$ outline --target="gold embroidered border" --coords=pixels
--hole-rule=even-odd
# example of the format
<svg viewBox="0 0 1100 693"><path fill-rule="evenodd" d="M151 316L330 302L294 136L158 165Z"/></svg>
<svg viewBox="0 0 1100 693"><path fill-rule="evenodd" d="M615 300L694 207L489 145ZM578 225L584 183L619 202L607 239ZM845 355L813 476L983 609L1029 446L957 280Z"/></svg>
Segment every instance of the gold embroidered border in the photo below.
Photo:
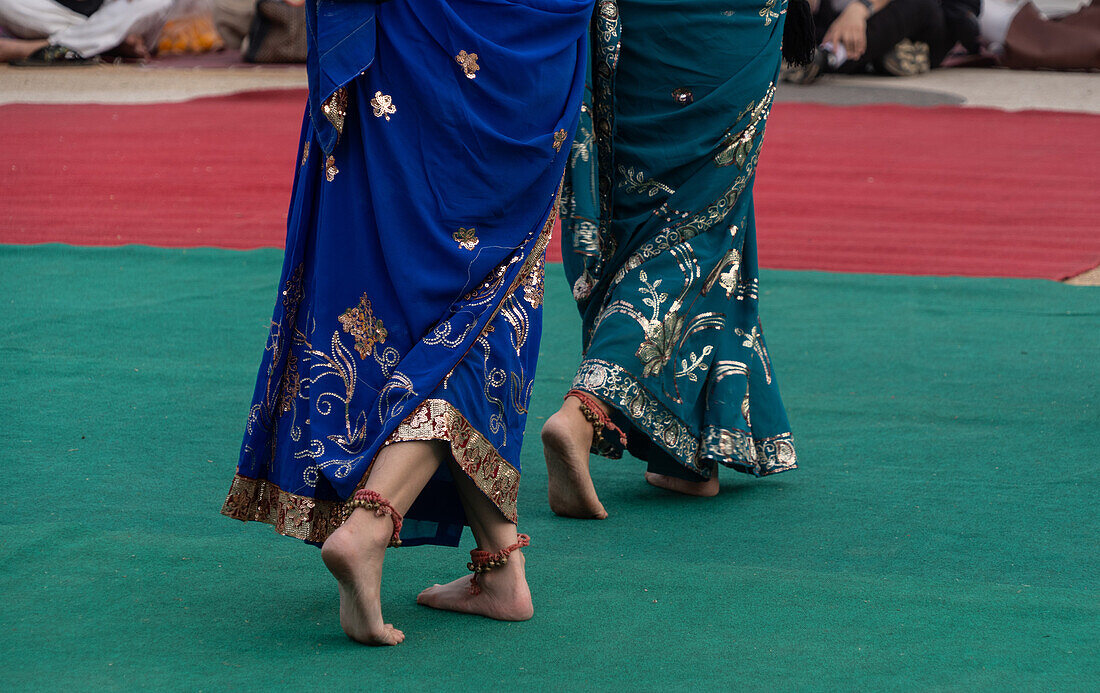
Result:
<svg viewBox="0 0 1100 693"><path fill-rule="evenodd" d="M250 478L237 474L234 478L227 498L221 511L223 515L243 521L256 521L271 524L279 534L308 541L321 543L345 521L348 513L342 501L325 501L286 492L270 481Z"/></svg>
<svg viewBox="0 0 1100 693"><path fill-rule="evenodd" d="M579 368L572 386L596 396L627 416L632 424L680 463L698 473L707 475L709 466L705 460L715 460L730 467L759 477L796 468L797 462L792 435L788 432L768 438L756 439L746 432L711 426L704 430L701 440L630 373L617 364L600 359L585 359Z"/></svg>
<svg viewBox="0 0 1100 693"><path fill-rule="evenodd" d="M520 472L503 458L492 444L449 402L439 399L428 399L421 403L398 427L386 442L386 445L399 442L414 441L443 440L448 442L456 462L478 487L498 508L505 517L513 523L517 522L517 501Z"/></svg>
<svg viewBox="0 0 1100 693"><path fill-rule="evenodd" d="M517 503L520 472L503 458L486 438L478 432L456 408L444 400L430 399L424 402L398 426L384 445L409 441L446 440L458 464L510 522L518 522ZM256 521L270 524L280 534L320 544L346 520L349 513L344 502L320 500L287 492L268 480L250 478L237 474L234 478L229 493L221 511L223 515L243 521Z"/></svg>

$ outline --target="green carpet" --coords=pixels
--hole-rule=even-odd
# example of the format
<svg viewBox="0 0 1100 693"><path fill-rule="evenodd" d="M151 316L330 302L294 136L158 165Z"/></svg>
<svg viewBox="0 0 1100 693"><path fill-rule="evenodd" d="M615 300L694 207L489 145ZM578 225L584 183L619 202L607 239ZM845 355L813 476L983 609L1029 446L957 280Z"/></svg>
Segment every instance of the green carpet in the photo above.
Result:
<svg viewBox="0 0 1100 693"><path fill-rule="evenodd" d="M461 550L430 547L391 551L383 591L384 612L409 638L399 648L373 649L353 645L338 630L336 589L312 547L218 515L230 480L275 293L279 252L0 246L5 324L0 340L0 460L9 485L1 505L0 676L6 690L188 690L337 688L369 690L855 690L1097 690L1100 686L1098 520L1100 289L1037 281L861 276L799 272L764 272L762 301L767 337L799 445L801 469L762 481L725 471L717 499L686 499L647 487L637 460L595 461L593 475L611 518L602 522L567 521L549 513L537 429L556 407L577 362L579 322L559 268L549 267L542 360L532 405L520 498L521 529L534 537L527 560L537 615L525 624L505 624L416 607L419 588L463 574L470 537Z"/></svg>

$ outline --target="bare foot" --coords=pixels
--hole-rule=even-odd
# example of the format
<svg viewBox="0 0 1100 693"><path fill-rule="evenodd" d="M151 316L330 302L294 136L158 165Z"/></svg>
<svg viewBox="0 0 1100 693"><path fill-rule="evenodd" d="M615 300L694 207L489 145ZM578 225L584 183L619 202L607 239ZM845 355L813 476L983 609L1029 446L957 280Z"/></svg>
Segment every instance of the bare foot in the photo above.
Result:
<svg viewBox="0 0 1100 693"><path fill-rule="evenodd" d="M706 497L713 497L719 493L719 480L716 472L709 480L702 482L693 482L673 477L649 472L645 472L645 479L650 485L687 495Z"/></svg>
<svg viewBox="0 0 1100 693"><path fill-rule="evenodd" d="M384 622L381 612L380 599L381 574L385 550L392 533L392 526L388 517L379 517L364 509L355 509L344 524L325 541L322 547L322 560L338 582L340 601L340 623L349 638L367 645L397 645L405 639L403 632Z"/></svg>
<svg viewBox="0 0 1100 693"><path fill-rule="evenodd" d="M476 596L470 593L470 576L463 577L444 585L435 585L424 590L417 596L417 603L432 608L479 615L503 621L524 621L533 617L533 605L524 570L525 560L521 551L514 551L506 565L479 575L478 580L481 590Z"/></svg>
<svg viewBox="0 0 1100 693"><path fill-rule="evenodd" d="M570 397L565 400L561 409L550 417L544 426L541 433L549 479L548 487L549 503L553 512L561 516L584 519L603 519L607 517L607 513L598 497L589 473L589 451L592 443L593 429L582 413L577 399Z"/></svg>

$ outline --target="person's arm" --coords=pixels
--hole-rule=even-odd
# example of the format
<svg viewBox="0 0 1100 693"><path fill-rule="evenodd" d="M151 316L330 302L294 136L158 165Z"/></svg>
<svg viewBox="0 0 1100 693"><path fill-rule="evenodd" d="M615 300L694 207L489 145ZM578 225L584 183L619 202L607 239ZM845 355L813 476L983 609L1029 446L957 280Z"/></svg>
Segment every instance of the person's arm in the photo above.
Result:
<svg viewBox="0 0 1100 693"><path fill-rule="evenodd" d="M822 42L843 45L847 53L848 59L857 59L861 57L867 46L866 25L871 15L885 7L892 0L853 0L840 14L828 28Z"/></svg>

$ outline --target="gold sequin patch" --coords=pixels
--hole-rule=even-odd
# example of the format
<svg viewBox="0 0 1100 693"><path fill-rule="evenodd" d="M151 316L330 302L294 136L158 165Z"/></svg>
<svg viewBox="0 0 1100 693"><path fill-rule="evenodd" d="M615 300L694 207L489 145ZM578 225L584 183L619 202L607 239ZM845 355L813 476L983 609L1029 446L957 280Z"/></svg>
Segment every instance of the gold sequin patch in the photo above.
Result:
<svg viewBox="0 0 1100 693"><path fill-rule="evenodd" d="M335 156L329 155L326 160L325 167L325 173L327 181L332 182L339 171L335 164Z"/></svg>
<svg viewBox="0 0 1100 693"><path fill-rule="evenodd" d="M258 521L273 525L276 531L280 534L318 543L322 542L344 522L349 512L343 502L319 500L305 496L288 493L269 481L235 475L229 493L221 511L223 515L243 521Z"/></svg>
<svg viewBox="0 0 1100 693"><path fill-rule="evenodd" d="M303 166L307 163L310 149L310 141L306 140L303 145L303 149L302 154L301 161L300 165Z"/></svg>
<svg viewBox="0 0 1100 693"><path fill-rule="evenodd" d="M460 247L471 252L478 244L479 240L476 235L476 228L473 227L467 228L460 227L453 235L453 239L457 242Z"/></svg>
<svg viewBox="0 0 1100 693"><path fill-rule="evenodd" d="M458 64L463 68L465 75L468 79L476 79L476 72L481 68L478 64L478 54L474 53L468 53L464 50L461 50L455 59Z"/></svg>
<svg viewBox="0 0 1100 693"><path fill-rule="evenodd" d="M326 117L338 132L342 134L347 111L348 95L346 88L338 88L322 105L322 111Z"/></svg>
<svg viewBox="0 0 1100 693"><path fill-rule="evenodd" d="M565 141L567 137L567 132L563 129L559 129L554 135L553 147L555 151L560 151L562 146Z"/></svg>
<svg viewBox="0 0 1100 693"><path fill-rule="evenodd" d="M396 108L390 95L384 95L381 91L377 91L372 99L371 103L373 110L374 117L383 117L389 122L390 116L396 112Z"/></svg>
<svg viewBox="0 0 1100 693"><path fill-rule="evenodd" d="M375 317L367 294L363 294L357 306L347 309L338 319L346 332L355 338L355 348L361 358L366 359L372 354L374 346L385 341L388 337L388 333L381 319Z"/></svg>

